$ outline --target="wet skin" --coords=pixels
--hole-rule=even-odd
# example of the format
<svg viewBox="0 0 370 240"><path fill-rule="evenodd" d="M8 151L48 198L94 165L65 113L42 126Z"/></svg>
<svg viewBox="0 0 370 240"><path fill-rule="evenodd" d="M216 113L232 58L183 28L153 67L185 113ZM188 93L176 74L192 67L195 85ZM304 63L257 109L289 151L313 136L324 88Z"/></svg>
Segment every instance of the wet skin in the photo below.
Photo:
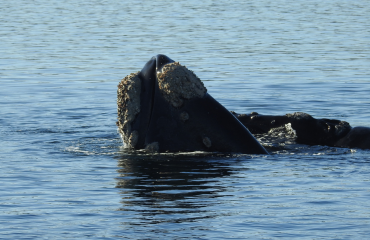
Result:
<svg viewBox="0 0 370 240"><path fill-rule="evenodd" d="M269 154L242 123L218 102L207 93L202 97L196 97L188 99L183 99L183 104L179 107L175 107L168 102L164 97L158 85L157 73L167 64L174 62L173 60L164 55L157 55L148 62L146 64L139 74L141 82L140 105L140 112L136 117L131 126L132 131L138 131L138 140L135 145L135 149L148 149L157 152L179 152L196 151L227 152L253 154Z"/></svg>
<svg viewBox="0 0 370 240"><path fill-rule="evenodd" d="M370 128L366 127L351 127L350 124L344 121L329 119L316 119L305 113L298 113L288 114L281 116L261 115L257 113L247 114L239 114L232 112L253 134L267 134L270 130L283 126L287 124L291 124L291 128L295 129L296 136L295 140L297 143L311 145L322 145L336 147L370 149Z"/></svg>
<svg viewBox="0 0 370 240"><path fill-rule="evenodd" d="M295 141L300 144L317 145L322 145L338 147L370 149L370 128L364 127L351 127L347 122L329 119L316 119L305 113L294 113L281 116L261 115L257 113L247 114L237 114L226 109L206 92L202 96L181 99L182 104L175 106L165 99L163 90L159 88L158 75L166 65L175 62L164 55L157 55L148 61L138 75L138 79L141 83L140 94L140 112L135 115L135 119L131 124L131 132L137 133L137 140L131 148L138 149L144 149L155 152L187 152L194 151L227 152L253 154L268 154L267 152L251 133L256 134L267 134L271 129L275 129L289 124L296 134ZM117 122L122 135L122 123L126 119L121 119Z"/></svg>

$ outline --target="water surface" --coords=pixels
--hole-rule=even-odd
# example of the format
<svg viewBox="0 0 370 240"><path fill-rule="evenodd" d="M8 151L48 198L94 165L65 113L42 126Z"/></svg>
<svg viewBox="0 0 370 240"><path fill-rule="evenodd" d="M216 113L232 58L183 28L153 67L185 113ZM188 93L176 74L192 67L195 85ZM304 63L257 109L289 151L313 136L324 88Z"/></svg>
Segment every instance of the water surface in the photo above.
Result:
<svg viewBox="0 0 370 240"><path fill-rule="evenodd" d="M370 207L369 172L370 156L368 150L332 148L323 146L294 145L290 148L272 151L270 156L194 153L151 155L128 152L123 148L116 127L116 86L123 77L142 68L146 61L158 53L165 54L194 71L204 82L210 94L230 110L240 113L283 114L301 111L318 118L332 118L347 121L353 126L370 126L370 83L370 4L366 1L241 1L92 1L14 1L2 2L0 28L0 105L0 157L2 166L0 170L0 238L5 239L242 239L261 239L289 238L298 239L364 239L369 235Z"/></svg>

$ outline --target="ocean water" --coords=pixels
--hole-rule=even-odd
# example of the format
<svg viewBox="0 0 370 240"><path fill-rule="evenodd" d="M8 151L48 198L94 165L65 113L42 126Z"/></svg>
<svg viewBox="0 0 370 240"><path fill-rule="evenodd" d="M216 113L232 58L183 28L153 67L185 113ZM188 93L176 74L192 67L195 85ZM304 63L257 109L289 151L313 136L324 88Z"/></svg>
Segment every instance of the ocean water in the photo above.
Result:
<svg viewBox="0 0 370 240"><path fill-rule="evenodd" d="M210 94L227 108L239 113L284 114L299 111L308 113L317 118L331 118L347 121L353 126L370 126L370 3L364 0L302 1L283 0L239 1L166 1L149 1L87 0L75 1L15 0L2 2L0 10L0 125L0 239L301 239L367 239L370 233L370 150L335 148L320 146L293 145L289 150L271 152L270 156L205 153L149 154L126 152L116 129L116 90L118 81L130 73L139 71L150 58L157 54L165 54L191 69L202 79Z"/></svg>

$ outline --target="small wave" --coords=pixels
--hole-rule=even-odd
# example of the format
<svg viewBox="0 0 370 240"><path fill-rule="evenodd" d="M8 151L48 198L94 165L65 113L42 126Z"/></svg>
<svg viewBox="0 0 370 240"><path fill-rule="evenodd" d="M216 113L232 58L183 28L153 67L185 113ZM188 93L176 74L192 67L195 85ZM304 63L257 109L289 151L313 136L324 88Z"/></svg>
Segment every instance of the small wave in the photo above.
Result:
<svg viewBox="0 0 370 240"><path fill-rule="evenodd" d="M86 155L93 155L97 154L95 152L91 152L86 150L84 150L79 147L73 146L69 146L68 148L67 146L65 150L68 152L77 153L82 153Z"/></svg>

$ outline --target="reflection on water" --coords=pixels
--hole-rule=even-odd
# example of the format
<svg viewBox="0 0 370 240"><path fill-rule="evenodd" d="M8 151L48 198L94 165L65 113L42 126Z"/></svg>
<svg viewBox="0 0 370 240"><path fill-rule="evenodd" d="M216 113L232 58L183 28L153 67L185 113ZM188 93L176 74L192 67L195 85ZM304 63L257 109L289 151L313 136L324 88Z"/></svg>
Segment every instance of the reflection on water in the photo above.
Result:
<svg viewBox="0 0 370 240"><path fill-rule="evenodd" d="M119 178L117 178L117 188L121 188L120 194L122 195L122 206L121 211L128 211L135 215L140 214L139 218L141 222L156 223L163 221L174 221L182 222L211 217L212 213L208 212L206 207L212 206L226 187L221 184L222 178L231 174L232 170L228 162L223 159L221 160L216 158L212 160L212 156L206 156L203 154L193 154L191 156L171 155L152 155L124 156L118 159L119 173ZM174 217L169 218L165 215L173 216L175 214L181 214L178 218Z"/></svg>
<svg viewBox="0 0 370 240"><path fill-rule="evenodd" d="M370 195L367 190L368 159L366 151L361 151L352 157L354 161L348 162L346 155L339 153L326 155L322 158L315 155L298 154L293 157L283 157L276 155L263 157L248 155L224 156L208 154L169 154L147 155L135 152L128 154L123 152L117 159L119 168L116 188L120 189L121 205L116 211L122 214L121 230L129 234L140 234L149 238L160 237L152 234L161 234L161 238L200 238L205 236L209 239L220 237L243 238L305 237L309 236L319 238L334 234L345 237L350 237L354 229L358 228L358 234L365 234L369 215L369 202L358 205L350 203L355 199L366 198ZM360 160L364 156L367 160Z"/></svg>

